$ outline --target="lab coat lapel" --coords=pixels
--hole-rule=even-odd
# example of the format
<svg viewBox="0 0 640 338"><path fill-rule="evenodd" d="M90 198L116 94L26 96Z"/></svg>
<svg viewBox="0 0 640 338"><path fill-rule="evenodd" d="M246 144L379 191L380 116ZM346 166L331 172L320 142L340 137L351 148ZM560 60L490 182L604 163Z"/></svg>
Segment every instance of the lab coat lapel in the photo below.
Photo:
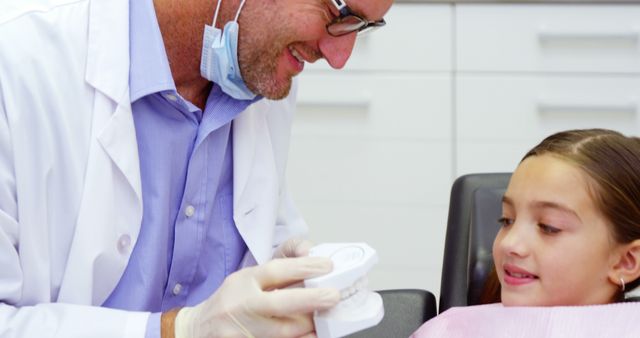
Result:
<svg viewBox="0 0 640 338"><path fill-rule="evenodd" d="M104 150L125 177L138 198L141 199L141 189L139 163L134 123L131 110L129 94L129 5L127 0L95 0L91 2L89 30L89 42L86 80L93 86L116 104L115 112L112 107L108 120L100 121L102 117L97 114L94 118L94 127L98 127L95 131L99 133L98 139ZM96 97L96 110L100 107Z"/></svg>
<svg viewBox="0 0 640 338"><path fill-rule="evenodd" d="M255 260L259 263L263 263L271 258L273 250L272 246L278 205L278 179L272 144L266 117L269 112L270 104L266 99L254 104L236 118L233 123L234 179L234 220L238 229Z"/></svg>
<svg viewBox="0 0 640 338"><path fill-rule="evenodd" d="M94 0L90 2L89 37L86 78L87 82L113 100L117 102L124 98L129 86L129 4L127 0Z"/></svg>
<svg viewBox="0 0 640 338"><path fill-rule="evenodd" d="M89 30L89 48L87 60L87 81L111 100L117 103L115 110L110 112L107 120L99 121L105 118L97 113L94 117L94 131L98 133L98 140L113 162L124 175L138 198L142 200L142 191L140 181L140 170L135 130L129 97L129 2L121 0L95 0L91 2ZM100 107L96 97L96 110Z"/></svg>
<svg viewBox="0 0 640 338"><path fill-rule="evenodd" d="M142 217L141 183L135 129L129 99L129 9L127 0L93 0L90 5L89 34L86 81L96 89L92 122L92 138L85 177L85 184L74 239L69 255L68 269L64 278L74 282L66 283L70 290L60 289L65 301L83 303L87 301L100 306L113 290L122 276L139 233ZM81 290L73 289L72 285L89 286Z"/></svg>

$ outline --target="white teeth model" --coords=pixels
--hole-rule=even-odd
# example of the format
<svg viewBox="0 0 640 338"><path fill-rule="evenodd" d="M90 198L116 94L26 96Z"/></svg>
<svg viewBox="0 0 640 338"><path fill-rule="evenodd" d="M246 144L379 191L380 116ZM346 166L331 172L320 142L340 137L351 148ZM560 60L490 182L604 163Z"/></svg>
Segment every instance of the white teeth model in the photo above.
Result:
<svg viewBox="0 0 640 338"><path fill-rule="evenodd" d="M378 324L384 315L384 310L381 295L369 290L366 275L371 268L377 263L377 255L374 249L363 243L328 243L313 247L310 251L309 256L322 256L331 258L334 265L333 271L328 274L305 280L305 287L332 287L340 290L341 300L339 304L329 310L316 312L314 316L317 338L333 338L342 337Z"/></svg>
<svg viewBox="0 0 640 338"><path fill-rule="evenodd" d="M300 64L304 63L304 59L303 58L297 51L291 47L289 47L289 49L292 55L297 59Z"/></svg>

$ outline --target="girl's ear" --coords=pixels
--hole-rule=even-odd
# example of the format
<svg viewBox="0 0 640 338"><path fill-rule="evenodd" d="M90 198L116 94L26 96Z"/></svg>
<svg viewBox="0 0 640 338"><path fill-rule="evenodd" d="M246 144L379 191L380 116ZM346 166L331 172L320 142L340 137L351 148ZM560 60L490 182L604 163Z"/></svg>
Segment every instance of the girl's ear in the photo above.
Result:
<svg viewBox="0 0 640 338"><path fill-rule="evenodd" d="M619 287L622 287L621 277L626 284L634 281L640 277L640 238L630 243L622 245L619 250L619 254L616 259L617 260L610 270L608 277L611 282Z"/></svg>

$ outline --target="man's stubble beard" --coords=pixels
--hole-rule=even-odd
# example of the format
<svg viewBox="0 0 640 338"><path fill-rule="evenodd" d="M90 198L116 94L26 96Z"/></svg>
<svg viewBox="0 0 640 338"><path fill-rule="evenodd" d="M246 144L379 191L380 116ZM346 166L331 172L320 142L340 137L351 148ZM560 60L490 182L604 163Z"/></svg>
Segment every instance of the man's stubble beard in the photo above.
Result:
<svg viewBox="0 0 640 338"><path fill-rule="evenodd" d="M291 80L278 82L276 74L278 64L277 62L286 46L279 49L268 47L261 52L255 51L252 54L249 50L245 53L240 53L241 56L239 62L242 75L246 85L254 93L273 100L279 100L288 96L291 88Z"/></svg>
<svg viewBox="0 0 640 338"><path fill-rule="evenodd" d="M278 61L287 47L290 40L288 33L292 31L292 27L275 17L265 17L265 13L269 13L274 9L266 8L263 4L257 8L246 8L244 21L247 26L240 25L241 30L239 38L238 55L241 74L247 87L254 93L273 100L278 100L288 97L292 82L291 77L278 82L277 74ZM258 27L259 23L264 23L263 28ZM273 29L265 29L264 27L270 27Z"/></svg>

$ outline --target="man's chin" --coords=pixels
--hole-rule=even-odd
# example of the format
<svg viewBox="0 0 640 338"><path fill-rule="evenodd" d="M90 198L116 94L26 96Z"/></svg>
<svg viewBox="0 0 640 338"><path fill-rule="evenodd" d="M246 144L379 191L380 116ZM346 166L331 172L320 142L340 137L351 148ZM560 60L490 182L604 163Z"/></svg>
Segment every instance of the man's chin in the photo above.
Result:
<svg viewBox="0 0 640 338"><path fill-rule="evenodd" d="M254 87L248 85L249 89L255 93L264 97L271 100L280 100L284 99L288 97L290 93L292 81L291 80L279 83L263 84Z"/></svg>

